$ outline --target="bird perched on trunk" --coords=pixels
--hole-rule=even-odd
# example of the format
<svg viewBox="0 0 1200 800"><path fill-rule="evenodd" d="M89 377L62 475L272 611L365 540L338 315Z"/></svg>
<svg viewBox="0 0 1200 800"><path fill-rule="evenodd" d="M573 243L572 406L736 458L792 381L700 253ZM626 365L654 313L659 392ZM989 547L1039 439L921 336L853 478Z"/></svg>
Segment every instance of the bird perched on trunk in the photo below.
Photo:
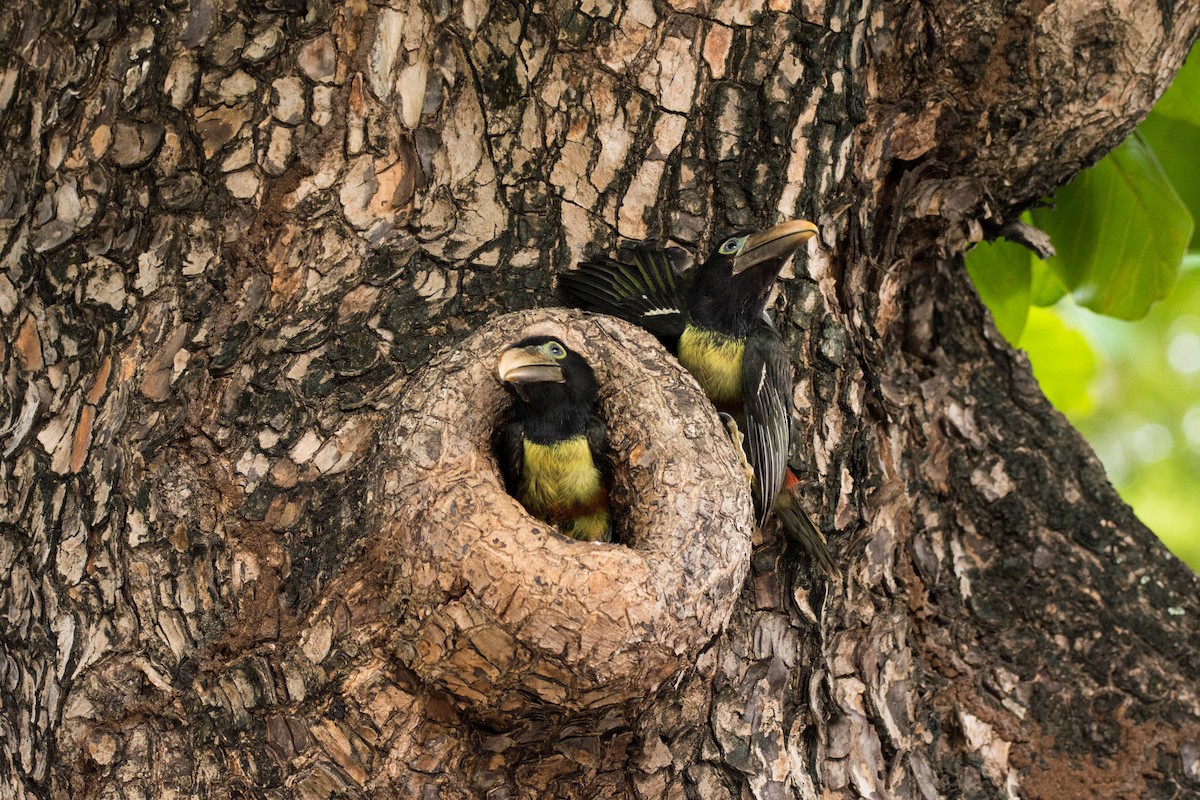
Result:
<svg viewBox="0 0 1200 800"><path fill-rule="evenodd" d="M598 385L593 370L583 358L552 337L538 336L520 340L504 350L498 361L498 377L516 396L515 418L503 428L499 443L501 467L508 489L533 515L556 526L563 534L579 540L610 541L611 529L607 485L610 469L605 449L606 433L604 424L595 414Z"/></svg>
<svg viewBox="0 0 1200 800"><path fill-rule="evenodd" d="M761 232L739 234L723 240L705 261L686 273L678 273L667 252L647 243L633 248L629 263L611 260L589 261L558 277L561 290L585 308L626 319L649 330L673 350L718 410L733 416L744 435L743 448L754 477L753 492L760 525L773 509L790 535L799 541L830 577L839 575L824 538L800 505L797 479L787 466L790 434L791 376L786 350L764 309L771 289L788 257L818 231L814 223L797 219Z"/></svg>

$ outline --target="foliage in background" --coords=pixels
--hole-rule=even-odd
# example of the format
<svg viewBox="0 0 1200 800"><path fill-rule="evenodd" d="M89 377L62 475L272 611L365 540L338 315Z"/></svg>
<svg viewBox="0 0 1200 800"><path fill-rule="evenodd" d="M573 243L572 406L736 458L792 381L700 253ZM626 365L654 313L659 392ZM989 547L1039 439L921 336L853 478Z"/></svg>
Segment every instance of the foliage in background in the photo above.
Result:
<svg viewBox="0 0 1200 800"><path fill-rule="evenodd" d="M1043 262L1022 245L1002 240L978 246L967 255L967 268L1003 336L1029 353L1035 375L1047 396L1087 438L1103 462L1114 485L1141 518L1181 558L1200 572L1200 236L1192 222L1200 212L1200 48L1196 47L1173 84L1141 126L1112 153L1057 192L1049 206L1022 215L1023 221L1048 233L1057 254Z"/></svg>

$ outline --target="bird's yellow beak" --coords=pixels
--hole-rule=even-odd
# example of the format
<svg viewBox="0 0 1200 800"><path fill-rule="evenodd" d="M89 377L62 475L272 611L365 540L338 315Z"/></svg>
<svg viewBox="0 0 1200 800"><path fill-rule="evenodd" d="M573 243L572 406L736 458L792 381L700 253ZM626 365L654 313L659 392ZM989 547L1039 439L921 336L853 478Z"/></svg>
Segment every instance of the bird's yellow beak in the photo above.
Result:
<svg viewBox="0 0 1200 800"><path fill-rule="evenodd" d="M769 260L785 258L793 253L798 247L818 233L818 228L813 222L801 219L783 223L765 231L748 236L743 246L733 260L732 274L736 275L756 265Z"/></svg>
<svg viewBox="0 0 1200 800"><path fill-rule="evenodd" d="M563 383L564 379L561 363L543 351L542 346L533 345L522 347L514 347L504 351L498 360L498 375L501 381L515 385L533 383L552 382Z"/></svg>

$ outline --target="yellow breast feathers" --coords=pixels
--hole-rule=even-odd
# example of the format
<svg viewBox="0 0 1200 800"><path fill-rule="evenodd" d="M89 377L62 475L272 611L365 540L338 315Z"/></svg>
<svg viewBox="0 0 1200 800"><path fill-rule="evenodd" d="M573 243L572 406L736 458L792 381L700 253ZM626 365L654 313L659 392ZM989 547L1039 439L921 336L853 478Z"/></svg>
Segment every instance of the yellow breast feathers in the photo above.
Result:
<svg viewBox="0 0 1200 800"><path fill-rule="evenodd" d="M525 463L519 486L519 499L531 513L559 526L565 534L578 539L607 539L608 530L607 495L602 484L600 471L593 460L587 440L583 435L545 446L525 439L523 445Z"/></svg>
<svg viewBox="0 0 1200 800"><path fill-rule="evenodd" d="M742 398L742 366L745 342L728 337L716 332L705 330L688 325L681 336L679 344L679 361L694 376L709 399L717 405L739 402Z"/></svg>

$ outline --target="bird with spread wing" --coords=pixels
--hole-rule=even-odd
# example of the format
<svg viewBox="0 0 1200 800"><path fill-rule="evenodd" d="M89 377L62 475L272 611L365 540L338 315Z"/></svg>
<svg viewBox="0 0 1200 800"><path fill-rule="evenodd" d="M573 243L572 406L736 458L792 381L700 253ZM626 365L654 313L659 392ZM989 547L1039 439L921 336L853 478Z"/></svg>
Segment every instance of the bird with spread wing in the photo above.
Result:
<svg viewBox="0 0 1200 800"><path fill-rule="evenodd" d="M786 348L765 310L767 298L785 263L800 246L818 232L814 224L805 220L791 220L761 232L736 234L723 240L704 262L680 274L669 252L650 243L634 246L627 260L600 259L584 262L559 277L559 288L582 307L631 321L654 334L675 353L719 411L731 416L744 436L742 446L753 475L753 493L759 525L774 511L786 530L830 577L840 576L825 539L799 503L798 480L786 464L789 449L792 378Z"/></svg>

